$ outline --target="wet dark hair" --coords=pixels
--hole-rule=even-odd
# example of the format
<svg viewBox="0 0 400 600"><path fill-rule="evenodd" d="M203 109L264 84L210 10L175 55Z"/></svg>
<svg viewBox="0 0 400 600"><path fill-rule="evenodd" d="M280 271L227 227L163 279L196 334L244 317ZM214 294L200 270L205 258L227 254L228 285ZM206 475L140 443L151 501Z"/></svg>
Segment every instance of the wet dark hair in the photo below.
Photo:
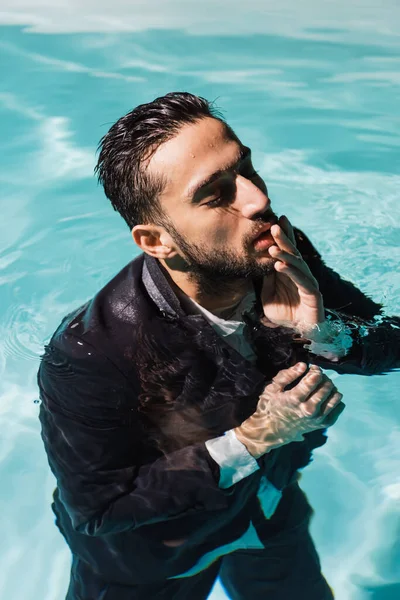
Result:
<svg viewBox="0 0 400 600"><path fill-rule="evenodd" d="M165 178L152 176L148 173L141 163L151 157L160 145L175 136L183 125L194 123L209 116L220 121L226 126L228 136L237 138L213 104L205 99L186 92L173 92L160 97L149 103L140 105L118 120L101 140L98 148L100 152L95 172L115 210L119 212L131 230L135 225L150 223L163 226L169 219L160 206L159 197L166 183Z"/></svg>

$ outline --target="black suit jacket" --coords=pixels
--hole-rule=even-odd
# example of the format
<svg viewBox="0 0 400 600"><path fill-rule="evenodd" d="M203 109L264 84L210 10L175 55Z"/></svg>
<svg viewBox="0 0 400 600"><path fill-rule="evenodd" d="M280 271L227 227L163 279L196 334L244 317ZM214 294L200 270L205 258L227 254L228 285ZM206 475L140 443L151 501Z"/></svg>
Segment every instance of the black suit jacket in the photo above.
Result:
<svg viewBox="0 0 400 600"><path fill-rule="evenodd" d="M109 581L131 584L174 576L191 567L203 553L237 538L248 528L250 518L259 508L255 498L262 473L281 489L292 482L295 472L309 462L312 449L326 442L323 431L308 435L304 443L290 444L259 459L260 470L227 489L218 488L219 466L210 456L204 442L237 425L254 412L260 394L267 382L281 369L310 356L293 340L291 331L280 327L272 332L258 323L263 310L259 299L260 281L256 282L257 298L253 320L249 317L247 333L257 348L258 363L251 364L219 337L202 315L186 315L157 260L141 253L87 303L65 317L46 348L38 373L42 437L52 471L57 479L53 507L59 527L72 551L87 561ZM337 316L353 324L353 349L339 364L311 357L321 365L339 371L369 375L399 368L399 318L382 316L382 307L326 266L304 233L296 230L297 245L319 283L326 309L335 309ZM162 540L185 536L187 542L178 548L166 547ZM279 512L271 521L271 532L280 527ZM368 328L368 335L361 334L360 325ZM371 320L381 314L380 323Z"/></svg>

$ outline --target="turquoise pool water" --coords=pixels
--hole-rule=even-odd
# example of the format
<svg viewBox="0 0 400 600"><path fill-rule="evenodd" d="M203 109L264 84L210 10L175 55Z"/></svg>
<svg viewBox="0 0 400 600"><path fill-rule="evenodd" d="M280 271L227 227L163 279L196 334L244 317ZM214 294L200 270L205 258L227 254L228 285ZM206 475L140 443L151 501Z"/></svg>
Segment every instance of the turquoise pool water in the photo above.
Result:
<svg viewBox="0 0 400 600"><path fill-rule="evenodd" d="M49 471L40 438L35 377L42 346L66 312L85 301L137 253L124 223L112 210L92 175L97 142L117 118L138 104L170 91L185 90L215 99L242 140L254 150L255 164L267 181L276 212L288 214L293 223L305 231L331 266L385 306L387 314L400 314L399 233L400 211L400 73L399 4L394 0L383 0L378 8L357 0L319 3L284 0L274 10L265 2L210 2L154 1L147 7L119 0L109 3L71 0L68 4L43 0L38 7L27 0L3 0L0 17L1 205L0 230L0 462L1 476L0 597L5 600L63 600L69 576L70 555L53 523L50 503L55 481ZM316 452L313 464L304 471L303 484L316 511L312 529L326 574L339 600L393 600L400 597L400 483L399 372L372 378L331 374L343 394L348 408L330 433L329 444ZM210 599L226 598L217 581Z"/></svg>

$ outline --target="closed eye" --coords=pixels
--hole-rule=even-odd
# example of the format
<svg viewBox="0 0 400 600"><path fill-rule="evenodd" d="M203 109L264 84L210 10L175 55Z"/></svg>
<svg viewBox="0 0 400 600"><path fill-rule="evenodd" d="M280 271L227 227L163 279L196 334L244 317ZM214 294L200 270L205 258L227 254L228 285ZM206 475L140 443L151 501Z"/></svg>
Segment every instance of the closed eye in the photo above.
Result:
<svg viewBox="0 0 400 600"><path fill-rule="evenodd" d="M213 207L220 206L226 203L233 201L235 197L236 193L236 185L234 181L226 182L220 184L215 192L216 197L212 200L204 204L204 205Z"/></svg>
<svg viewBox="0 0 400 600"><path fill-rule="evenodd" d="M236 191L236 187L235 183L231 181L227 182L220 182L219 189L215 192L219 195L212 200L202 205L207 206L214 207L221 206L225 203L233 200ZM242 177L244 177L247 179L253 179L258 176L259 171L253 170L249 173L240 173Z"/></svg>

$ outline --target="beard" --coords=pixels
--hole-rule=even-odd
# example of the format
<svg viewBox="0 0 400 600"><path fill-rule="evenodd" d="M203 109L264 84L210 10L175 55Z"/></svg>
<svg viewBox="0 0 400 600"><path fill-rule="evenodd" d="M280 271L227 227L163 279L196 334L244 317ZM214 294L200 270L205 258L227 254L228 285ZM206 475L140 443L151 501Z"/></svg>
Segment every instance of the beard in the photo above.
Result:
<svg viewBox="0 0 400 600"><path fill-rule="evenodd" d="M275 273L274 264L276 260L269 256L262 264L254 255L241 256L235 251L229 248L221 248L213 251L207 250L189 241L169 222L167 231L183 254L184 265L182 270L186 271L190 281L195 283L205 295L215 296L224 295L235 289L239 281L257 279ZM253 238L244 241L243 247L248 248L252 242ZM271 214L261 222L267 224L271 219Z"/></svg>

